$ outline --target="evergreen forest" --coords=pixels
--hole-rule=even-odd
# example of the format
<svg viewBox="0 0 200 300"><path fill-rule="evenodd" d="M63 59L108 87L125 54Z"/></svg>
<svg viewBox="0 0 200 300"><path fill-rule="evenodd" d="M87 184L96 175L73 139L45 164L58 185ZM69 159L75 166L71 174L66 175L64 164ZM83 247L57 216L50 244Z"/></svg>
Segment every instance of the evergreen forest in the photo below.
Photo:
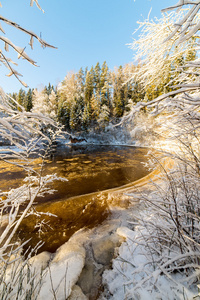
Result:
<svg viewBox="0 0 200 300"><path fill-rule="evenodd" d="M87 132L91 131L96 132L104 131L106 127L109 123L116 124L126 113L130 111L131 106L143 99L143 101L150 101L161 95L164 92L169 92L173 81L172 70L188 61L193 61L196 57L196 52L192 50L188 52L186 58L181 54L170 66L170 68L159 85L155 83L146 86L137 74L139 74L141 66L130 63L123 66L116 67L111 71L105 61L101 66L98 61L95 67L80 69L77 73L73 72L69 72L64 79L58 86L54 86L50 83L40 91L35 88L26 90L21 88L18 93L11 94L11 97L16 101L12 104L19 110L23 108L27 111L39 112L49 116L59 123L63 125L64 129L73 132ZM173 76L177 79L177 73Z"/></svg>

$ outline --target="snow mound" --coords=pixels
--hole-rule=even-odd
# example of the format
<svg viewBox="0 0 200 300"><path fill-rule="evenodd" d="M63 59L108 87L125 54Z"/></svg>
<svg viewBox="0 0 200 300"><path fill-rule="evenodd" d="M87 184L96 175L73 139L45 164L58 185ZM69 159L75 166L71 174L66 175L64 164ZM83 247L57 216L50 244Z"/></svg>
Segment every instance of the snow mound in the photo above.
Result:
<svg viewBox="0 0 200 300"><path fill-rule="evenodd" d="M160 299L164 300L173 299L192 299L195 295L195 291L189 290L188 287L178 282L182 280L181 275L177 274L173 275L174 281L168 279L167 276L161 274L161 270L153 268L149 263L147 250L140 244L141 236L144 232L140 233L140 228L136 227L134 231L126 227L121 227L117 229L117 234L124 238L125 240L119 248L117 257L112 261L112 269L105 271L103 275L103 283L106 289L99 299L99 300L103 300L107 299L111 300L120 299L134 299L149 300Z"/></svg>
<svg viewBox="0 0 200 300"><path fill-rule="evenodd" d="M43 283L39 295L39 300L44 300L49 299L47 300L56 299L67 299L71 293L73 287L77 281L80 274L84 266L85 262L85 249L83 246L83 242L82 235L80 239L78 232L76 235L72 236L72 238L57 250L53 259L50 263L48 268L46 270L45 274L43 278Z"/></svg>

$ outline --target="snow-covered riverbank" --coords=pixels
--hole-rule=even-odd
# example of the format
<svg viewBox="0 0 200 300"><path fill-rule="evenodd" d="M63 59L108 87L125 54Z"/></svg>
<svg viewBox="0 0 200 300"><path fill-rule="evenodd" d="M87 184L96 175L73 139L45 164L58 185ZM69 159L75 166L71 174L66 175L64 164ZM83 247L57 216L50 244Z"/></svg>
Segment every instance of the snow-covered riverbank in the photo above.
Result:
<svg viewBox="0 0 200 300"><path fill-rule="evenodd" d="M179 238L175 232L170 236L174 228L169 216L160 214L164 208L160 205L166 192L170 200L172 182L170 182L168 177L176 175L180 182L180 176L176 174L178 165L174 166L176 161L162 158L158 164L158 168L152 172L151 176L147 176L135 182L122 187L102 192L98 202L106 196L112 216L94 229L78 231L63 245L53 254L44 252L28 261L28 268L31 272L33 280L34 294L38 295L38 299L71 299L97 299L101 300L110 299L157 299L191 299L198 294L198 287L193 281L191 270L192 263L195 277L198 272L198 267L195 271L195 265L190 259L194 254L194 259L197 255L191 248L181 253L173 240ZM169 150L169 143L160 141L156 147L164 151ZM21 295L30 288L30 284L25 279ZM8 268L5 281L11 282L13 274ZM180 187L177 191L177 197L182 198ZM162 231L170 232L169 236L164 236ZM13 290L13 295L10 299L14 299L17 291ZM24 269L25 277L27 274L27 265ZM166 202L165 205L175 205L170 202ZM157 206L158 210L153 209L152 205ZM164 245L163 249L159 247L159 243ZM161 157L167 154L161 152ZM187 265L191 267L187 272ZM179 207L184 207L181 202ZM43 270L41 276L41 266ZM158 159L153 158L154 162Z"/></svg>
<svg viewBox="0 0 200 300"><path fill-rule="evenodd" d="M122 188L118 188L107 191L112 216L96 228L89 230L80 230L71 237L70 240L58 249L55 254L44 252L33 258L29 262L32 272L36 276L35 282L41 282L41 289L39 290L40 285L36 288L35 293L39 295L39 299L54 299L55 294L58 299L75 299L113 299L125 299L127 290L125 287L127 283L127 278L131 278L130 276L134 269L135 259L140 258L138 262L141 265L146 262L144 253L139 251L144 251L143 247L140 248L136 247L137 250L133 256L132 251L138 242L140 229L134 225L135 215L141 214L141 206L137 197L141 193L141 189L146 190L146 184L151 180L155 182L160 180L159 175L159 170L156 170L144 178L139 180L133 184L128 184ZM143 217L148 219L148 212L143 211ZM43 269L43 274L42 279L40 272L41 266ZM10 281L9 274L6 279ZM143 268L140 275L144 272ZM103 197L105 193L101 192ZM25 284L24 291L27 288Z"/></svg>

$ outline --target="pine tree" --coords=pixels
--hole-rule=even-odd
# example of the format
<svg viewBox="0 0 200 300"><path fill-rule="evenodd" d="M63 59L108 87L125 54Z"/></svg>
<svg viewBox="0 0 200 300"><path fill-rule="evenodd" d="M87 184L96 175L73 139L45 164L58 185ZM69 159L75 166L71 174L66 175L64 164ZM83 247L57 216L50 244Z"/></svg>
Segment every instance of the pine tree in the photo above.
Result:
<svg viewBox="0 0 200 300"><path fill-rule="evenodd" d="M25 99L26 95L25 91L21 88L19 91L17 98L17 101L20 106L24 106ZM21 110L19 107L17 108L20 110Z"/></svg>
<svg viewBox="0 0 200 300"><path fill-rule="evenodd" d="M85 82L85 96L84 94L85 100L85 104L90 103L94 90L94 80L95 76L94 74L94 70L93 65L90 70L91 71L87 71Z"/></svg>
<svg viewBox="0 0 200 300"><path fill-rule="evenodd" d="M113 100L114 112L115 117L118 118L122 117L125 109L126 104L125 91L125 87L124 83L125 83L122 66L118 66L120 67L112 74L113 96Z"/></svg>
<svg viewBox="0 0 200 300"><path fill-rule="evenodd" d="M76 75L77 85L78 90L78 94L82 97L84 97L85 80L85 76L84 72L82 68L81 67L79 71Z"/></svg>
<svg viewBox="0 0 200 300"><path fill-rule="evenodd" d="M24 105L26 111L30 112L33 106L32 101L32 89L28 88L30 89L28 91L25 98Z"/></svg>
<svg viewBox="0 0 200 300"><path fill-rule="evenodd" d="M109 74L108 67L105 61L104 62L101 69L100 83L101 93L101 106L106 105L109 109L111 105L110 102L110 85L109 87L110 79Z"/></svg>
<svg viewBox="0 0 200 300"><path fill-rule="evenodd" d="M108 106L104 104L101 108L101 110L98 120L98 122L100 126L100 128L105 129L106 125L108 125L110 117L110 110Z"/></svg>
<svg viewBox="0 0 200 300"><path fill-rule="evenodd" d="M91 110L90 103L89 103L85 105L82 116L82 127L84 130L88 130L89 124L90 126L91 118Z"/></svg>

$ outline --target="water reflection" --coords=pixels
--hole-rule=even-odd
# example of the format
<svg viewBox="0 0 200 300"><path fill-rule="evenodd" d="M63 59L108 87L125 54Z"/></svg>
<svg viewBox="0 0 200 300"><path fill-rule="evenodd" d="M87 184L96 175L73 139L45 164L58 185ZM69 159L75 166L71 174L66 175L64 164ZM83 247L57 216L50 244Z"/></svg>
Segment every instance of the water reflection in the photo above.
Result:
<svg viewBox="0 0 200 300"><path fill-rule="evenodd" d="M55 182L53 187L58 191L54 195L50 195L45 198L38 199L39 202L56 201L79 195L100 191L111 188L118 187L141 178L147 174L147 170L142 163L146 160L147 149L131 147L113 146L96 146L73 146L63 149L64 150L54 157L53 161L47 161L47 165L44 174L52 173L56 173L60 176L67 178L69 182Z"/></svg>
<svg viewBox="0 0 200 300"><path fill-rule="evenodd" d="M72 234L81 228L86 227L91 228L98 225L107 218L110 212L107 202L107 193L101 194L97 192L108 189L121 186L136 180L146 175L148 171L142 163L146 160L147 149L118 146L74 146L64 148L55 155L52 161L46 161L46 165L43 174L56 173L60 176L66 177L69 181L66 182L56 181L52 187L57 190L57 192L44 198L38 198L36 208L38 211L49 212L56 215L57 217L42 216L42 220L35 216L31 216L24 220L20 227L18 235L23 240L28 240L31 236L31 241L26 247L30 245L33 247L42 239L45 243L39 251L48 251L53 252L61 245L69 239ZM48 224L40 229L43 231L38 232L38 228L36 225L39 221ZM87 194L96 192L96 194Z"/></svg>

